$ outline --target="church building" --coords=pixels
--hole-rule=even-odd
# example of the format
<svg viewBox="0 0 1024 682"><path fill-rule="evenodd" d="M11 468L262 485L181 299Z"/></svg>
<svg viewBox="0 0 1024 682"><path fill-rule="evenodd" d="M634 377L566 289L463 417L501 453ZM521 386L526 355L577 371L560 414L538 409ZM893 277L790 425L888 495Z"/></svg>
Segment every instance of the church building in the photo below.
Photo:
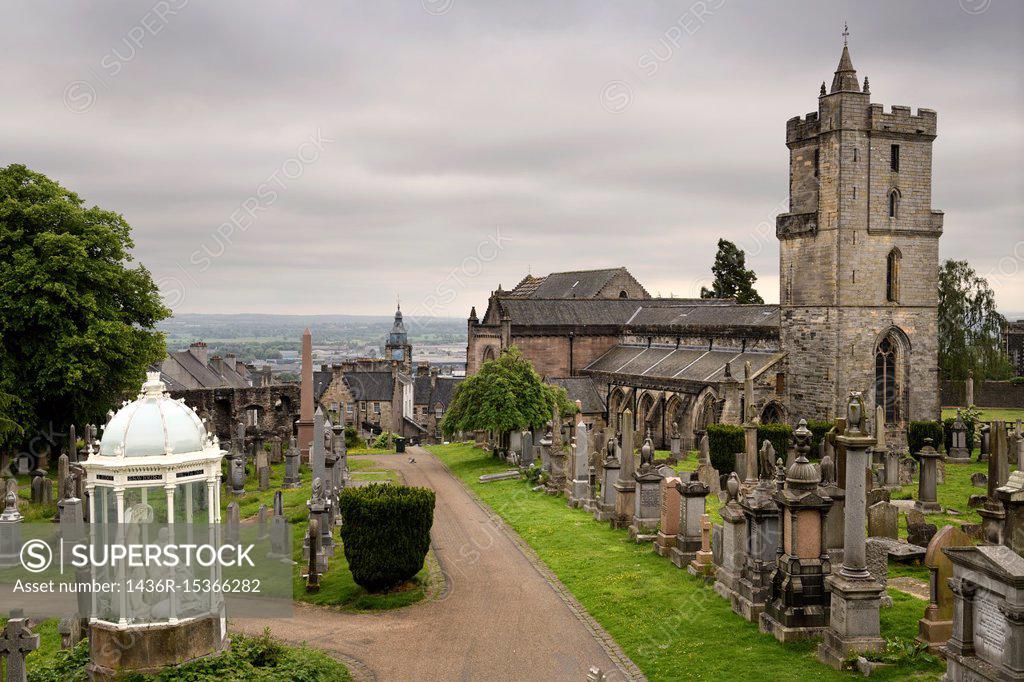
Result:
<svg viewBox="0 0 1024 682"><path fill-rule="evenodd" d="M628 406L639 429L650 432L659 447L665 447L675 422L686 447L692 447L709 422L740 423L746 417L795 425L799 419L830 420L843 415L849 390L862 391L873 422L875 405L882 405L889 439L904 444L908 422L939 418L937 314L938 248L944 214L931 208L932 143L937 135L935 111L871 103L868 78L859 79L845 44L830 87L822 83L816 111L786 122L790 186L789 211L776 218L780 245L780 304L742 305L729 300L653 298L625 268L553 273L545 277L526 276L512 291L494 290L482 318L472 309L468 321L467 374L512 345L518 347L547 381L565 386L573 399L582 400L586 420L599 426L613 424ZM745 406L742 388L747 372L754 385L755 404Z"/></svg>

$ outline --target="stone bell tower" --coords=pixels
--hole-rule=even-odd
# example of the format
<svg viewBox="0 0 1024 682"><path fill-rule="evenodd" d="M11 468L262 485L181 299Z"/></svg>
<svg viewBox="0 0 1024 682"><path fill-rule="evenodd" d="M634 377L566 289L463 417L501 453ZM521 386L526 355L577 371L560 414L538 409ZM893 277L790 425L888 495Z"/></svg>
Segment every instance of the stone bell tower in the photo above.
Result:
<svg viewBox="0 0 1024 682"><path fill-rule="evenodd" d="M786 142L790 152L790 211L777 217L777 236L780 241L781 340L788 355L787 391L791 415L809 419L832 419L843 414L844 400L851 390L863 391L871 416L876 404L882 405L889 431L898 439L910 420L936 419L939 415L937 345L938 242L943 228L943 213L931 209L932 143L936 136L936 112L893 105L889 113L879 104L871 104L868 77L861 86L846 43L829 89L822 82L817 111L786 121Z"/></svg>
<svg viewBox="0 0 1024 682"><path fill-rule="evenodd" d="M385 357L389 365L397 363L400 369L407 374L412 375L412 349L404 323L399 303L394 316L393 326L385 346Z"/></svg>

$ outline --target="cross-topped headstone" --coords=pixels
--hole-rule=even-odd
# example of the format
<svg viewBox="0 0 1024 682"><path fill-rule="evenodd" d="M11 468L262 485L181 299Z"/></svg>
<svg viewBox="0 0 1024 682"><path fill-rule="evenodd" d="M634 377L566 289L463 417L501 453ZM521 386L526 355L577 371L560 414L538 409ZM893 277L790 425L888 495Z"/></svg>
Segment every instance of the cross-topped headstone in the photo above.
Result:
<svg viewBox="0 0 1024 682"><path fill-rule="evenodd" d="M7 672L6 677L7 682L27 682L27 669L25 663L26 655L40 647L40 636L30 630L28 620L23 618L11 618L7 623L0 638L0 655L6 659Z"/></svg>

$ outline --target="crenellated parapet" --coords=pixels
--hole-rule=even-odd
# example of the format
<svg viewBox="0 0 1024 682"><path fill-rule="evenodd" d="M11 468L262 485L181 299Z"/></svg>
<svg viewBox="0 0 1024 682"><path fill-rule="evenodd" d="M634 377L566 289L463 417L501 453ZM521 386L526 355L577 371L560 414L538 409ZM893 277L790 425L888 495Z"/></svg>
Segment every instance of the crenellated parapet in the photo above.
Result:
<svg viewBox="0 0 1024 682"><path fill-rule="evenodd" d="M933 138L937 135L937 114L933 109L919 108L916 115L912 114L910 106L892 105L891 112L885 113L883 104L870 104L869 123L871 130L886 133L891 133L929 136Z"/></svg>
<svg viewBox="0 0 1024 682"><path fill-rule="evenodd" d="M820 122L818 112L811 112L802 117L797 116L788 120L786 126L786 143L789 145L817 137L820 131Z"/></svg>

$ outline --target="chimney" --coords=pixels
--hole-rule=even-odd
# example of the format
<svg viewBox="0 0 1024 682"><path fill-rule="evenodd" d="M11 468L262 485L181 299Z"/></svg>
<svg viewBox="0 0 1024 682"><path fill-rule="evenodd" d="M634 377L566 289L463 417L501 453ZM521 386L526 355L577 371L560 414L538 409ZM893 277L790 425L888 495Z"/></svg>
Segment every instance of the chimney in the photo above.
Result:
<svg viewBox="0 0 1024 682"><path fill-rule="evenodd" d="M208 357L207 344L202 341L197 341L190 344L189 351L198 361L205 365L208 363Z"/></svg>
<svg viewBox="0 0 1024 682"><path fill-rule="evenodd" d="M438 369L435 367L431 367L429 371L430 376L430 380L431 394L436 390L437 379L438 375Z"/></svg>
<svg viewBox="0 0 1024 682"><path fill-rule="evenodd" d="M424 361L420 361L417 365L417 377L423 377L428 376L430 372L429 362Z"/></svg>

